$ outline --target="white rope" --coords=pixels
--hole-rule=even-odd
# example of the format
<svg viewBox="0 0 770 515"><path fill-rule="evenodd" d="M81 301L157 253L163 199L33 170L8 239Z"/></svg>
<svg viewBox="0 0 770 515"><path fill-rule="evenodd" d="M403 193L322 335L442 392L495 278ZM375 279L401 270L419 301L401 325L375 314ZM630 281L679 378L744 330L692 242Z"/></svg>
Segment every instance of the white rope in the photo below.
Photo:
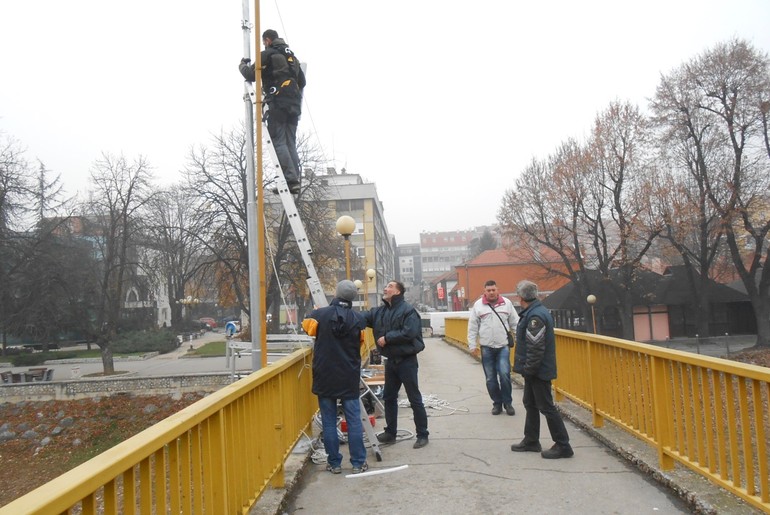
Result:
<svg viewBox="0 0 770 515"><path fill-rule="evenodd" d="M448 411L447 415L450 415L456 412L469 412L469 408L465 407L454 407L450 405L448 401L439 398L432 394L427 395L429 396L423 396L423 403L426 409L431 409L437 411ZM412 407L407 398L398 401L398 407ZM446 416L445 414L440 416Z"/></svg>

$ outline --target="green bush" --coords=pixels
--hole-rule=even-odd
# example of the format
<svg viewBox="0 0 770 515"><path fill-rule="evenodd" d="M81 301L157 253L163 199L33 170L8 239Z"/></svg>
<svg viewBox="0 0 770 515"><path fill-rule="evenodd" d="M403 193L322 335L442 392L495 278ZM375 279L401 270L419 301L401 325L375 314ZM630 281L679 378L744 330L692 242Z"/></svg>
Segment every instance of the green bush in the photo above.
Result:
<svg viewBox="0 0 770 515"><path fill-rule="evenodd" d="M63 359L68 359L76 357L76 353L72 352L39 352L35 353L31 353L19 354L12 357L11 360L12 365L17 367L32 366L37 366L43 364L46 360Z"/></svg>
<svg viewBox="0 0 770 515"><path fill-rule="evenodd" d="M176 349L179 345L178 339L173 332L166 330L152 330L148 331L133 331L120 334L112 343L112 347L113 353L159 352L161 354L170 352Z"/></svg>

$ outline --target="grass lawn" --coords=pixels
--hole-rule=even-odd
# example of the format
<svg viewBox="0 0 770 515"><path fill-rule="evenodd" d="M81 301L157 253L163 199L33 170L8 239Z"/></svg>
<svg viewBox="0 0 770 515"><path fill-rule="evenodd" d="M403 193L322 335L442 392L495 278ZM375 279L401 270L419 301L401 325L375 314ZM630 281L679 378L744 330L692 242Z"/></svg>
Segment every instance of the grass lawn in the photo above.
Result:
<svg viewBox="0 0 770 515"><path fill-rule="evenodd" d="M193 350L188 351L186 355L190 356L213 357L224 357L226 354L226 341L216 341L207 343Z"/></svg>

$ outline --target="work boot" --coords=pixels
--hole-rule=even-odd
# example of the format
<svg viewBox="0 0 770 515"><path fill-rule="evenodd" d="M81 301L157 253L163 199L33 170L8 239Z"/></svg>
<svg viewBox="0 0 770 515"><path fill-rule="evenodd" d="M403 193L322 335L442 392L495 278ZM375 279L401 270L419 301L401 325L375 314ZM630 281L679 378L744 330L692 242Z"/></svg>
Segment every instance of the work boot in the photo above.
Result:
<svg viewBox="0 0 770 515"><path fill-rule="evenodd" d="M428 437L418 437L416 441L413 446L414 449L418 449L426 446L429 442Z"/></svg>
<svg viewBox="0 0 770 515"><path fill-rule="evenodd" d="M515 452L541 452L542 448L539 442L535 441L528 441L525 439L520 442L521 443L511 445L511 450Z"/></svg>
<svg viewBox="0 0 770 515"><path fill-rule="evenodd" d="M550 449L541 452L541 456L546 459L553 459L568 458L572 457L574 453L570 445L566 445L554 444Z"/></svg>
<svg viewBox="0 0 770 515"><path fill-rule="evenodd" d="M493 404L493 409L491 410L491 414L494 415L498 415L502 413L502 406L499 404Z"/></svg>
<svg viewBox="0 0 770 515"><path fill-rule="evenodd" d="M396 438L397 437L393 434L385 431L377 435L377 439L379 443L390 443L395 442Z"/></svg>
<svg viewBox="0 0 770 515"><path fill-rule="evenodd" d="M503 406L505 410L507 415L511 416L515 415L515 410L511 404L507 404Z"/></svg>

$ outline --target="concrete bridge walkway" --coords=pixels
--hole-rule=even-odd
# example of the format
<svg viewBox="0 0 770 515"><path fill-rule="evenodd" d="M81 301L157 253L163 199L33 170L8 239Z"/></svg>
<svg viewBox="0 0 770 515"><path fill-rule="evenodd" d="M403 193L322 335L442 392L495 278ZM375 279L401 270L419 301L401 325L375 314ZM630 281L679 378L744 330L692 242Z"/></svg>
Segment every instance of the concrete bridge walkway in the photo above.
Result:
<svg viewBox="0 0 770 515"><path fill-rule="evenodd" d="M704 513L751 513L755 510L686 470L663 473L657 469L655 454L642 443L624 432L610 427L595 433L589 426L589 414L566 400L559 404L573 420L566 420L575 456L569 459L545 460L537 453L513 453L509 445L522 439L524 422L521 386L514 384L513 397L516 416L493 416L480 363L467 353L436 338L426 340L426 350L420 354L420 386L427 405L436 404L437 408L428 408L430 445L418 450L412 448L413 438L382 447L383 461L377 462L371 450L367 453L371 472L383 472L375 475L352 476L347 447L342 445L343 473L337 476L325 471L325 465L308 462L287 463L287 490L270 491L251 513L354 514L530 514L581 513L602 514L645 513L666 514L699 512ZM410 408L400 407L399 412L399 430L415 431ZM543 419L541 440L544 449L553 444ZM379 418L374 431L382 431L385 418Z"/></svg>

